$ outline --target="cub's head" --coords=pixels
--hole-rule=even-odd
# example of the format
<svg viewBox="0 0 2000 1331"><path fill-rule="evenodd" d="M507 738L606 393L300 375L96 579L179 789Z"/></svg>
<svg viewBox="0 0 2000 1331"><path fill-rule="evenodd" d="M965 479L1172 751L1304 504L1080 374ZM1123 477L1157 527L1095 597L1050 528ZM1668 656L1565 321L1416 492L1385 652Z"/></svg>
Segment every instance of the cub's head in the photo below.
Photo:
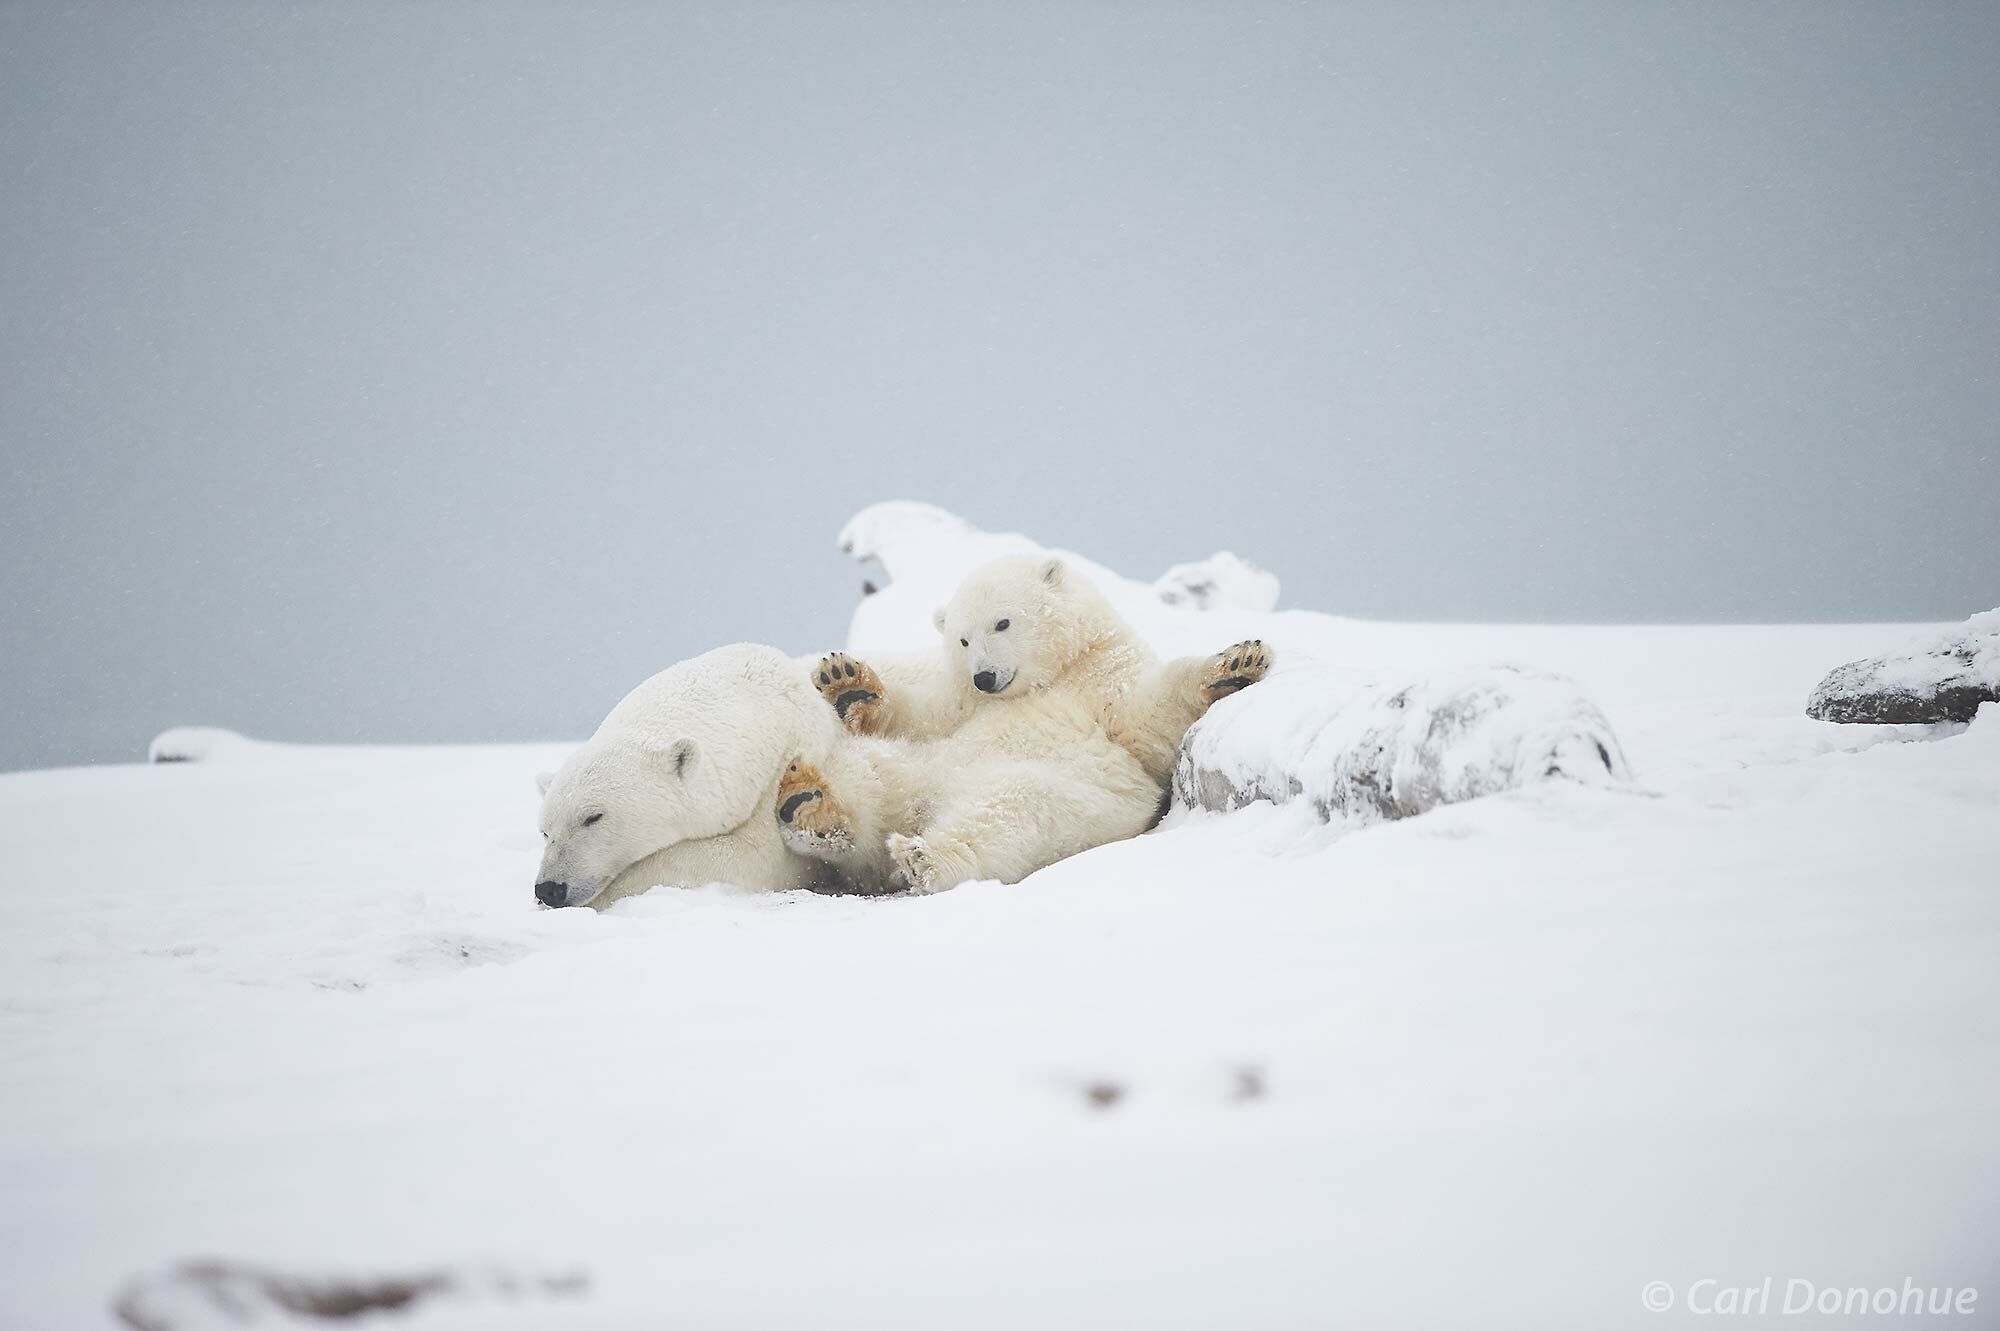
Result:
<svg viewBox="0 0 2000 1331"><path fill-rule="evenodd" d="M651 853L687 838L704 800L714 798L705 788L703 753L692 738L669 742L652 739L622 738L606 743L592 742L572 757L559 772L538 777L543 794L540 827L546 843L535 886L535 898L549 907L586 905L622 872Z"/></svg>
<svg viewBox="0 0 2000 1331"><path fill-rule="evenodd" d="M1008 556L983 566L967 577L947 605L936 612L933 620L943 639L945 653L973 688L984 694L1014 696L1047 687L1103 631L1111 612L1096 590L1055 556Z"/></svg>

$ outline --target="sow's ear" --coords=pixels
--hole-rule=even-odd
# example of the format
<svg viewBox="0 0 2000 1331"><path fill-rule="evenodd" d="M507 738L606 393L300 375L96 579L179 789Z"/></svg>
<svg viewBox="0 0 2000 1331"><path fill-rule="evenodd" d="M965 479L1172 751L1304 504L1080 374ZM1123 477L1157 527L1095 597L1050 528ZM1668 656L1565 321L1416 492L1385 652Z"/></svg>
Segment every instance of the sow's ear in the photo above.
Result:
<svg viewBox="0 0 2000 1331"><path fill-rule="evenodd" d="M941 606L934 611L932 618L933 626L940 634L944 633L946 618L946 608Z"/></svg>
<svg viewBox="0 0 2000 1331"><path fill-rule="evenodd" d="M1043 565L1041 569L1041 577L1044 582L1050 585L1060 585L1064 576L1064 566L1060 557L1051 557Z"/></svg>
<svg viewBox="0 0 2000 1331"><path fill-rule="evenodd" d="M541 771L536 774L535 780L538 793L545 797L555 777L555 773L548 771Z"/></svg>
<svg viewBox="0 0 2000 1331"><path fill-rule="evenodd" d="M673 742L658 740L648 741L644 746L647 753L662 760L677 775L686 776L697 755L697 747L692 739L684 738Z"/></svg>

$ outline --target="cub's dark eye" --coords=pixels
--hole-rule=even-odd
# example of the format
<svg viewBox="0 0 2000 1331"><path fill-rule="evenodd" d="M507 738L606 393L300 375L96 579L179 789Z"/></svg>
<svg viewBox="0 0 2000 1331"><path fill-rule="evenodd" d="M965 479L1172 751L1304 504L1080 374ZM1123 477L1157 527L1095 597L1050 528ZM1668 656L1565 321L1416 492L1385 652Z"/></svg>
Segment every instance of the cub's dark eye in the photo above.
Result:
<svg viewBox="0 0 2000 1331"><path fill-rule="evenodd" d="M599 822L603 818L604 814L600 812L591 814L582 820L582 826L587 827L591 826Z"/></svg>
<svg viewBox="0 0 2000 1331"><path fill-rule="evenodd" d="M995 623L995 631L1006 631L1009 627L1012 620L1004 618Z"/></svg>
<svg viewBox="0 0 2000 1331"><path fill-rule="evenodd" d="M962 637L960 640L962 647L969 647L969 641Z"/></svg>

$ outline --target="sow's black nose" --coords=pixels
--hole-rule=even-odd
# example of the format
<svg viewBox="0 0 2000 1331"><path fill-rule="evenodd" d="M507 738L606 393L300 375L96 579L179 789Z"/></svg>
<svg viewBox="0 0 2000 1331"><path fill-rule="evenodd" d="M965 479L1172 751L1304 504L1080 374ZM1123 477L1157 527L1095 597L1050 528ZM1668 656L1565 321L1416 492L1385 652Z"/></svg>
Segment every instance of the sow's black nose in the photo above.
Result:
<svg viewBox="0 0 2000 1331"><path fill-rule="evenodd" d="M535 884L535 897L543 904L552 908L559 908L565 906L567 897L567 886L563 882L545 881Z"/></svg>
<svg viewBox="0 0 2000 1331"><path fill-rule="evenodd" d="M981 671L972 676L975 687L981 691L989 693L993 692L996 680L996 674L992 671Z"/></svg>

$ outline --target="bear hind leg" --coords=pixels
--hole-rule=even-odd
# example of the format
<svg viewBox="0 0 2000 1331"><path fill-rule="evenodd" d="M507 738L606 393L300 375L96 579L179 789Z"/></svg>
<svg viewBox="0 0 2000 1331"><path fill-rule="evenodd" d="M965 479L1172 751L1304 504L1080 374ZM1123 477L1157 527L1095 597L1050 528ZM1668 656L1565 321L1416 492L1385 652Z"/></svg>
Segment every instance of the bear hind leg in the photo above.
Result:
<svg viewBox="0 0 2000 1331"><path fill-rule="evenodd" d="M886 846L899 878L911 894L929 894L943 891L978 876L976 860L967 846L954 838L933 833L925 835L892 834L886 840Z"/></svg>

